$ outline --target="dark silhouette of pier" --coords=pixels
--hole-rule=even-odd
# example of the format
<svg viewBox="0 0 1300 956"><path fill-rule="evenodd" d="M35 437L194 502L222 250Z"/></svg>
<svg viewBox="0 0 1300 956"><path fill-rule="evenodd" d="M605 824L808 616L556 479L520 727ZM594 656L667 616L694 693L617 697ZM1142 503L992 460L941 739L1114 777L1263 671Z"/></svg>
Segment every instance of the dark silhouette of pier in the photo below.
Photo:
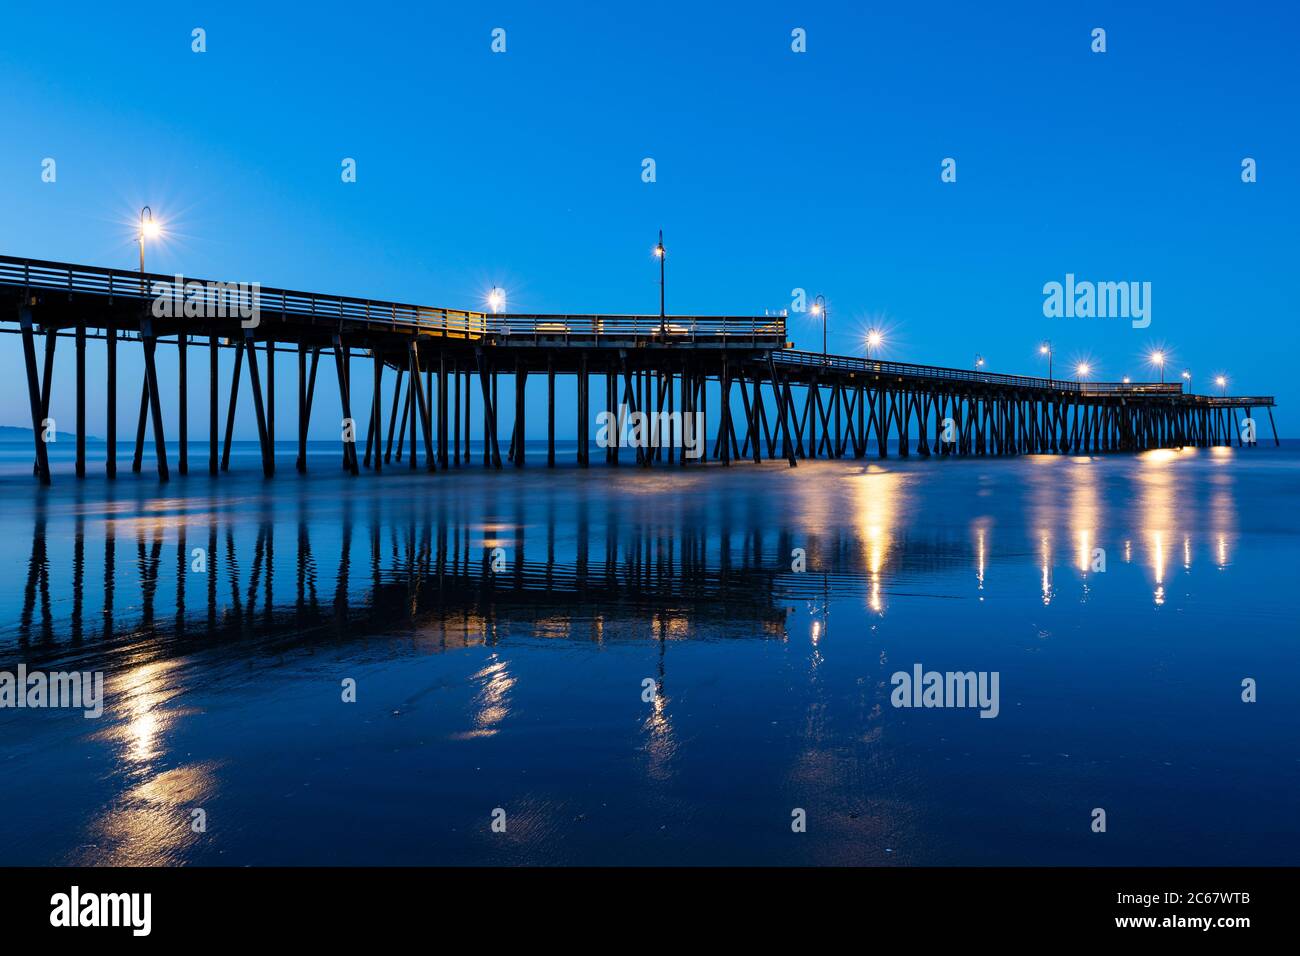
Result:
<svg viewBox="0 0 1300 956"><path fill-rule="evenodd" d="M471 440L472 423L479 422L483 465L526 464L526 391L529 378L544 378L547 391L547 466L555 466L556 376L576 378L577 465L590 465L592 376L604 381L603 408L613 415L651 414L649 447L604 448L607 463L618 464L621 450L641 465L776 459L795 467L799 459L875 455L966 456L1139 451L1151 448L1255 443L1254 408L1265 408L1277 443L1271 396L1212 396L1184 393L1182 383L1092 383L1028 377L797 351L788 340L784 316L592 315L493 314L193 279L176 296L173 276L0 256L0 318L18 324L24 351L35 455L34 473L46 484L51 477L43 434L50 404L54 355L59 338L73 338L76 351L76 474L86 474L87 342L102 339L106 351L105 462L110 479L116 471L117 345L124 341L141 346L145 364L132 468L140 472L150 423L159 479L171 476L155 360L159 345L178 349L178 471L188 473L188 356L196 348L208 351L209 473L227 470L244 366L256 418L264 475L275 473L275 353L297 353L297 470L307 468L306 444L321 359L333 363L340 399L342 466L353 475L394 463L435 471L468 465L477 455ZM499 436L498 379L515 376L514 433ZM698 459L681 454L686 417L697 415L711 428ZM351 378L356 359L369 366L370 383ZM36 336L45 339L43 370L37 366ZM224 386L221 351L234 351ZM155 306L173 298L182 314ZM707 416L711 392L716 398L716 417ZM227 393L222 437L221 393ZM385 400L385 378L396 379Z"/></svg>

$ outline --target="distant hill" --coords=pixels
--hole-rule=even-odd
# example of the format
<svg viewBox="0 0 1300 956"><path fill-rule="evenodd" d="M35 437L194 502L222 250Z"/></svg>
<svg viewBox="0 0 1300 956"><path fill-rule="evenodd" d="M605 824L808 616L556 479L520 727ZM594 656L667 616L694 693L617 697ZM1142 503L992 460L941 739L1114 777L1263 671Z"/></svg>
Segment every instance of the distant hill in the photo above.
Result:
<svg viewBox="0 0 1300 956"><path fill-rule="evenodd" d="M10 426L0 426L0 444L12 444L19 443L31 446L33 442L33 434L30 428ZM77 436L73 433L68 433L56 430L55 435L56 442L75 442ZM87 436L86 440L88 444L103 444L103 439L92 436Z"/></svg>

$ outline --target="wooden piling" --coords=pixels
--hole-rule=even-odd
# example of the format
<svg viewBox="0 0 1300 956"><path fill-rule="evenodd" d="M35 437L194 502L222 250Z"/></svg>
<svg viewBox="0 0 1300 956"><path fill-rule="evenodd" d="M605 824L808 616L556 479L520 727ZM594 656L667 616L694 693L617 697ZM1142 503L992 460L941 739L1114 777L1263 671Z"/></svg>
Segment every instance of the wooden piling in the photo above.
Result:
<svg viewBox="0 0 1300 956"><path fill-rule="evenodd" d="M86 368L85 364L86 330L84 322L79 322L76 327L75 337L76 367L76 433L75 473L78 478L84 478L86 473Z"/></svg>
<svg viewBox="0 0 1300 956"><path fill-rule="evenodd" d="M34 442L34 449L36 464L36 473L42 485L50 485L51 481L46 444L43 437L41 394L41 386L36 363L32 314L25 305L20 311L20 322L28 386L29 402Z"/></svg>
<svg viewBox="0 0 1300 956"><path fill-rule="evenodd" d="M106 437L105 465L106 475L109 479L115 479L116 475L117 395L117 332L111 326L105 329L106 347L106 419L105 423Z"/></svg>
<svg viewBox="0 0 1300 956"><path fill-rule="evenodd" d="M182 475L188 474L188 415L187 352L188 336L182 332L177 334L178 356L178 472Z"/></svg>
<svg viewBox="0 0 1300 956"><path fill-rule="evenodd" d="M212 333L209 337L209 474L214 476L218 474L218 451L219 429L218 392L219 373L218 336Z"/></svg>

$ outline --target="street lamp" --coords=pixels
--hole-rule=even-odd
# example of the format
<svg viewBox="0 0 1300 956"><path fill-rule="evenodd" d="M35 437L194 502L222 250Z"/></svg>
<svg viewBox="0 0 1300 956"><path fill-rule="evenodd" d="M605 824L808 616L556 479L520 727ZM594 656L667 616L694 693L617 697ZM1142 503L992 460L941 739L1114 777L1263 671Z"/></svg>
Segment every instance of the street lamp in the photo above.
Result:
<svg viewBox="0 0 1300 956"><path fill-rule="evenodd" d="M1092 370L1088 362L1081 362L1076 365L1076 374L1079 380L1081 381L1089 375Z"/></svg>
<svg viewBox="0 0 1300 956"><path fill-rule="evenodd" d="M1052 380L1052 372L1053 348L1050 341L1046 341L1040 345L1040 354L1047 356L1049 368L1048 369L1048 378L1049 384Z"/></svg>
<svg viewBox="0 0 1300 956"><path fill-rule="evenodd" d="M161 235L161 225L154 220L151 208L147 205L142 208L140 215L140 224L137 239L139 246L140 273L143 277L145 271L145 239L154 239Z"/></svg>
<svg viewBox="0 0 1300 956"><path fill-rule="evenodd" d="M985 361L981 354L977 354L975 358L975 362L974 364L977 371L985 365Z"/></svg>
<svg viewBox="0 0 1300 956"><path fill-rule="evenodd" d="M1191 374L1189 369L1184 369L1181 374L1181 376L1187 384L1187 388L1190 395L1190 390Z"/></svg>
<svg viewBox="0 0 1300 956"><path fill-rule="evenodd" d="M1157 350L1152 352L1149 359L1150 364L1158 366L1160 370L1160 383L1164 384L1164 372L1166 357L1163 351Z"/></svg>
<svg viewBox="0 0 1300 956"><path fill-rule="evenodd" d="M1127 385L1131 383L1131 377L1126 375L1122 379L1122 383Z"/></svg>
<svg viewBox="0 0 1300 956"><path fill-rule="evenodd" d="M827 323L828 309L824 295L818 294L815 299L814 304L811 310L814 316L821 316L823 327L823 357L825 362L827 355Z"/></svg>
<svg viewBox="0 0 1300 956"><path fill-rule="evenodd" d="M867 350L867 358L872 359L872 349L879 349L883 341L883 337L882 333L875 329L869 329L865 339Z"/></svg>
<svg viewBox="0 0 1300 956"><path fill-rule="evenodd" d="M665 273L666 251L664 246L662 229L659 229L659 241L652 252L660 261L660 313L661 321L660 334L666 333L665 292Z"/></svg>
<svg viewBox="0 0 1300 956"><path fill-rule="evenodd" d="M494 285L487 298L488 304L494 314L499 313L504 309L506 299L504 290Z"/></svg>
<svg viewBox="0 0 1300 956"><path fill-rule="evenodd" d="M1215 383L1221 388L1221 394L1226 397L1226 391L1227 379L1225 375L1220 375L1216 377Z"/></svg>

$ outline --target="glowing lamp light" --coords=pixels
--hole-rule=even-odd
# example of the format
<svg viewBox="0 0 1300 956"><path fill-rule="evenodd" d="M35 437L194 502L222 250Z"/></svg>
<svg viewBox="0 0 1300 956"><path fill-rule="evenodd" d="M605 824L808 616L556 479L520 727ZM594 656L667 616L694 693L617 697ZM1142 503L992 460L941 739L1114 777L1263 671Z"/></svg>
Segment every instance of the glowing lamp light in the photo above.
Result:
<svg viewBox="0 0 1300 956"><path fill-rule="evenodd" d="M1090 365L1087 363L1079 363L1076 367L1076 373L1080 378L1087 376L1091 371Z"/></svg>
<svg viewBox="0 0 1300 956"><path fill-rule="evenodd" d="M139 223L139 232L136 240L139 246L140 270L142 277L145 271L145 247L147 239L155 239L161 235L161 225L154 219L151 207L145 206L141 209Z"/></svg>
<svg viewBox="0 0 1300 956"><path fill-rule="evenodd" d="M881 333L875 330L871 330L867 334L866 340L867 344L870 348L876 348L880 346L883 340Z"/></svg>
<svg viewBox="0 0 1300 956"><path fill-rule="evenodd" d="M501 312L505 304L505 294L503 290L498 287L494 287L488 295L487 300L489 306L494 313Z"/></svg>

